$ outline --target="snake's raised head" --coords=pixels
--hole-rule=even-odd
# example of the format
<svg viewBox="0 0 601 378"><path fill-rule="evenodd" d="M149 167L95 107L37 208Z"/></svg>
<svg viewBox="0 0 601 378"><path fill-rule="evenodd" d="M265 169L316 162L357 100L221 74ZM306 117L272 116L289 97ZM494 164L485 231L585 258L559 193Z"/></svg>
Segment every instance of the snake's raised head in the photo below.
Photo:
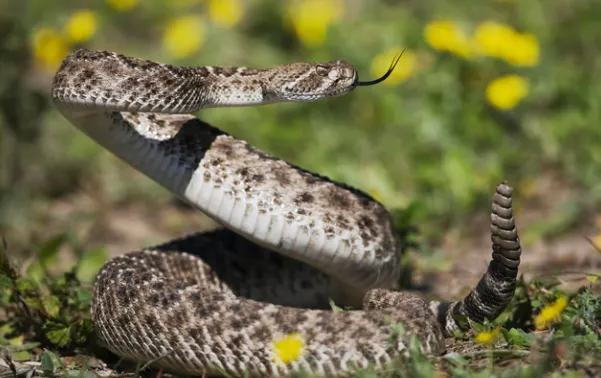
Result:
<svg viewBox="0 0 601 378"><path fill-rule="evenodd" d="M281 66L274 70L274 74L270 76L268 82L271 87L269 91L275 97L282 100L287 101L305 102L318 100L324 98L338 96L348 93L354 89L357 78L357 70L348 62L341 60L323 63L293 63L285 66Z"/></svg>
<svg viewBox="0 0 601 378"><path fill-rule="evenodd" d="M377 79L363 82L359 80L356 68L344 60L340 60L324 63L295 63L278 67L268 74L268 82L270 87L268 91L275 101L291 101L302 102L315 101L323 98L340 96L350 92L359 86L368 86L377 84L387 79L391 74L402 55L402 51L400 55L395 56L387 72Z"/></svg>

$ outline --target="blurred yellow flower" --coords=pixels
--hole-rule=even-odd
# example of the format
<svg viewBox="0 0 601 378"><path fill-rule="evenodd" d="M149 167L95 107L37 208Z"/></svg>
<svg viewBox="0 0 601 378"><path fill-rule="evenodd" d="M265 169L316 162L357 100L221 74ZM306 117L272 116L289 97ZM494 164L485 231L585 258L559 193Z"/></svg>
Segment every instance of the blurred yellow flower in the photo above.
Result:
<svg viewBox="0 0 601 378"><path fill-rule="evenodd" d="M232 27L239 22L242 17L244 9L241 0L209 0L208 4L209 10L209 17L211 21L219 26L226 28Z"/></svg>
<svg viewBox="0 0 601 378"><path fill-rule="evenodd" d="M55 70L61 63L63 59L69 52L69 46L67 41L60 33L53 29L49 28L40 28L34 32L32 45L34 58L43 67L48 70Z"/></svg>
<svg viewBox="0 0 601 378"><path fill-rule="evenodd" d="M547 328L552 322L557 321L564 310L567 306L568 300L565 296L561 296L553 303L544 307L539 314L535 317L534 322L536 329L541 330Z"/></svg>
<svg viewBox="0 0 601 378"><path fill-rule="evenodd" d="M518 66L533 66L537 64L539 60L540 49L537 39L531 34L521 34L508 25L490 21L486 21L478 25L475 31L474 36L480 52L485 55L505 60L509 63Z"/></svg>
<svg viewBox="0 0 601 378"><path fill-rule="evenodd" d="M479 23L474 33L474 37L478 45L479 50L482 54L503 59L508 54L508 50L512 48L511 43L514 40L517 33L514 29L507 25L490 21Z"/></svg>
<svg viewBox="0 0 601 378"><path fill-rule="evenodd" d="M97 15L91 10L86 9L84 10L80 10L73 13L67 22L64 29L67 36L71 42L77 43L86 41L93 37L97 29Z"/></svg>
<svg viewBox="0 0 601 378"><path fill-rule="evenodd" d="M534 66L538 64L540 57L540 49L538 41L534 35L530 34L517 34L512 42L513 48L508 51L505 59L507 62L516 66Z"/></svg>
<svg viewBox="0 0 601 378"><path fill-rule="evenodd" d="M204 26L199 16L195 15L178 17L170 21L166 26L163 38L163 44L167 51L173 56L177 58L183 58L195 53L201 48L204 42L205 36Z"/></svg>
<svg viewBox="0 0 601 378"><path fill-rule="evenodd" d="M433 48L440 51L447 51L464 58L468 58L473 55L472 42L468 36L456 22L448 20L435 20L428 23L425 28L424 33L426 42Z"/></svg>
<svg viewBox="0 0 601 378"><path fill-rule="evenodd" d="M487 331L478 333L475 337L475 341L480 344L489 345L493 343L498 337L500 332L501 331L497 328L490 331Z"/></svg>
<svg viewBox="0 0 601 378"><path fill-rule="evenodd" d="M106 0L110 6L114 9L118 11L124 12L129 10L133 8L137 5L138 1L139 0Z"/></svg>
<svg viewBox="0 0 601 378"><path fill-rule="evenodd" d="M416 69L417 61L416 53L406 50L403 53L394 70L391 74L383 83L383 84L391 86L397 85L407 80ZM373 59L371 65L371 74L375 77L379 77L387 71L394 57L403 50L401 49L391 49L387 51L377 55Z"/></svg>
<svg viewBox="0 0 601 378"><path fill-rule="evenodd" d="M302 356L303 348L305 343L301 337L298 333L293 333L273 342L273 350L278 359L285 364L297 360Z"/></svg>
<svg viewBox="0 0 601 378"><path fill-rule="evenodd" d="M490 104L497 108L504 110L508 110L514 108L521 100L527 96L529 90L527 80L518 75L507 75L498 78L489 83L486 89L486 96Z"/></svg>
<svg viewBox="0 0 601 378"><path fill-rule="evenodd" d="M288 11L288 16L300 41L307 46L311 47L321 45L325 39L329 25L335 22L342 16L344 3L340 0L301 0L291 2Z"/></svg>

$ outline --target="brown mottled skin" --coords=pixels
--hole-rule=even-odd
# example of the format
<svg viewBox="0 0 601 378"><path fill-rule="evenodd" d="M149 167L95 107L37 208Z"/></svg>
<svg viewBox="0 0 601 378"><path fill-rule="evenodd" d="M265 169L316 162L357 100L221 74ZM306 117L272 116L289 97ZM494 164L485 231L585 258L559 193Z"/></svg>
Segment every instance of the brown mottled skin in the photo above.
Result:
<svg viewBox="0 0 601 378"><path fill-rule="evenodd" d="M369 366L381 368L406 354L407 337L396 337L391 326L401 323L409 335L415 335L427 353L444 354L444 337L467 326L460 319L478 322L499 316L513 295L521 251L511 207L512 188L502 183L493 198L492 225L493 259L479 284L466 298L457 302L428 302L415 295L392 290L401 273L401 249L391 218L384 206L363 192L282 161L189 115L204 107L259 105L287 101L311 101L350 93L360 84L356 70L344 60L326 63L296 63L270 68L175 67L107 52L78 50L65 59L55 78L52 95L59 110L75 126L128 163L224 225L225 229L197 234L111 259L99 272L95 284L92 315L100 341L117 355L171 371L195 375L280 376L301 370L324 375L352 375L356 368ZM289 334L298 334L303 341L301 357L286 364L276 355L273 342ZM340 306L353 305L360 309L340 312L329 309L330 297Z"/></svg>

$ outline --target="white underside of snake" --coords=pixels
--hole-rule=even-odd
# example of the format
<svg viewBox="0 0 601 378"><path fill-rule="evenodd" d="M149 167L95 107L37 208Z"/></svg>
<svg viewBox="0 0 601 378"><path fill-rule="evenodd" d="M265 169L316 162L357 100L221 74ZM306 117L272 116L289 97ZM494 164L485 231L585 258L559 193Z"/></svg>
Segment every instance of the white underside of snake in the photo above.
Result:
<svg viewBox="0 0 601 378"><path fill-rule="evenodd" d="M66 58L53 80L52 96L61 113L89 137L225 227L220 230L198 234L110 259L99 272L95 284L92 315L98 337L104 346L119 356L173 372L200 375L229 374L233 376L279 376L301 371L329 375L343 375L368 366L381 370L406 355L407 337L395 337L392 326L400 322L408 333L417 337L426 352L438 355L445 352L444 337L467 326L463 320L479 322L499 316L513 295L521 251L511 208L511 187L501 183L493 199L492 225L493 259L478 286L459 302L428 302L410 293L393 291L401 273L401 248L388 211L377 201L360 191L281 161L195 118L191 113L207 107L246 106L288 101L311 101L345 94L366 83L359 82L356 70L344 60L326 63L297 63L266 69L208 67L182 68L100 51L78 50ZM299 358L284 362L274 348L274 342L293 333L302 343ZM353 305L359 310L331 311L329 298L339 305Z"/></svg>

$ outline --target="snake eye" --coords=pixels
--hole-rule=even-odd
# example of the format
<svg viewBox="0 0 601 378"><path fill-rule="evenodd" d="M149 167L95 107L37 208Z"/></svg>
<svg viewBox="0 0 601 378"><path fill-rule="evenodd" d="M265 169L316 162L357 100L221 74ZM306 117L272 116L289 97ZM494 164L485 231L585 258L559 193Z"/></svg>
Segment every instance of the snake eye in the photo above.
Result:
<svg viewBox="0 0 601 378"><path fill-rule="evenodd" d="M340 78L341 74L341 72L337 69L332 69L328 74L329 79L333 80L337 80Z"/></svg>
<svg viewBox="0 0 601 378"><path fill-rule="evenodd" d="M320 65L316 65L315 69L318 75L319 74L321 76L327 76L329 72L329 70L326 66Z"/></svg>

